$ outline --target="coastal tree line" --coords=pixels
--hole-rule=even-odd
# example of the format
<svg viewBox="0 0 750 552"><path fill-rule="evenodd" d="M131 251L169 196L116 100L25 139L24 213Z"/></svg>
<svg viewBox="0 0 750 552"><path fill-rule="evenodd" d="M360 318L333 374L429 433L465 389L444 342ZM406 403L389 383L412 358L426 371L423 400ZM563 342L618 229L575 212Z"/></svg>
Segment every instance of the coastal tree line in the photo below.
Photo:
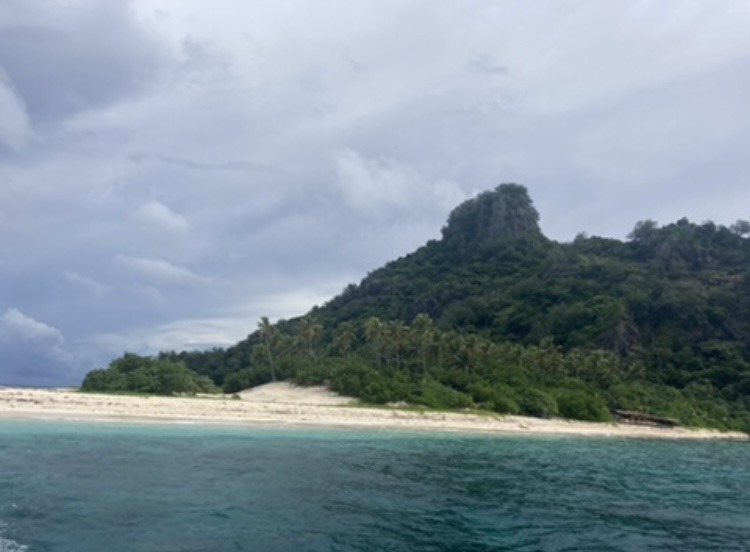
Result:
<svg viewBox="0 0 750 552"><path fill-rule="evenodd" d="M228 351L217 349L211 352L164 352L154 358L128 354L114 361L107 370L91 371L83 382L83 391L136 392L164 394L231 393L273 381L291 381L301 385L325 384L337 392L359 398L366 403L411 405L439 409L476 409L499 413L609 422L615 409L649 412L680 419L684 424L746 430L749 426L747 410L737 408L704 382L697 382L680 389L646 379L643 364L626 360L605 349L561 348L548 338L533 346L509 342L497 343L477 334L440 330L428 315L421 313L410 324L371 317L361 323L345 322L329 332L312 316L273 325L263 318L252 338Z"/></svg>

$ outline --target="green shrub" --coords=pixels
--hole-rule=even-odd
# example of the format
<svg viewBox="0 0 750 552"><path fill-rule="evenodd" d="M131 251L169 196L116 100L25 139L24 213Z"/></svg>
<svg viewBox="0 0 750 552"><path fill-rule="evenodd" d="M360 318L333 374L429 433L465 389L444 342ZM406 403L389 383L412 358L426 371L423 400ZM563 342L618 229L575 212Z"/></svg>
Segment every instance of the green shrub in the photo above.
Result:
<svg viewBox="0 0 750 552"><path fill-rule="evenodd" d="M521 410L517 400L517 393L510 387L504 384L495 384L493 387L486 383L481 382L472 384L469 389L472 398L475 403L481 407L500 413L507 414L519 414Z"/></svg>
<svg viewBox="0 0 750 552"><path fill-rule="evenodd" d="M535 417L550 418L558 415L558 406L554 398L547 393L534 388L530 388L523 391L520 395L520 400L519 405L522 414Z"/></svg>
<svg viewBox="0 0 750 552"><path fill-rule="evenodd" d="M225 379L222 391L226 394L231 394L256 386L271 382L272 380L270 368L263 366L251 367L228 375Z"/></svg>
<svg viewBox="0 0 750 552"><path fill-rule="evenodd" d="M107 369L93 370L87 374L80 389L85 392L124 392L165 395L207 393L219 392L208 377L199 375L191 370L182 362L177 362L164 359L156 359L127 353L123 357L112 362Z"/></svg>
<svg viewBox="0 0 750 552"><path fill-rule="evenodd" d="M418 400L422 404L431 408L442 409L455 409L468 408L474 405L471 396L446 386L433 380L429 380L422 385L421 395Z"/></svg>
<svg viewBox="0 0 750 552"><path fill-rule="evenodd" d="M358 398L365 402L375 404L383 404L397 400L403 400L395 395L391 382L376 370L368 366L359 359L354 358L332 369L330 386L333 391L341 394Z"/></svg>
<svg viewBox="0 0 750 552"><path fill-rule="evenodd" d="M493 408L492 408L495 412L503 414L510 414L515 415L521 413L521 408L517 401L511 397L505 396L498 396L492 401Z"/></svg>
<svg viewBox="0 0 750 552"><path fill-rule="evenodd" d="M595 421L599 422L612 421L612 416L603 399L599 395L595 393L577 390L571 390L565 389L553 393L558 406L559 414L563 417L576 420Z"/></svg>
<svg viewBox="0 0 750 552"><path fill-rule="evenodd" d="M89 372L85 377L81 386L81 390L85 392L109 392L124 391L127 387L125 375L115 370L97 369Z"/></svg>

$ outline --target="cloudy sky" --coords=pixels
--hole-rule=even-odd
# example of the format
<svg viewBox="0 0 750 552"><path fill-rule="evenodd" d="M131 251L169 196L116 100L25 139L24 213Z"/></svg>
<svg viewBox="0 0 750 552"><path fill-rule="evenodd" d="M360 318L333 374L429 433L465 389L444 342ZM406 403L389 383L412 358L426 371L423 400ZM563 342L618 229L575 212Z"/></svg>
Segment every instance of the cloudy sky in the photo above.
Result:
<svg viewBox="0 0 750 552"><path fill-rule="evenodd" d="M231 344L253 331L259 317L291 317L323 302L379 266L438 236L452 206L504 181L528 186L547 237L569 242L579 231L624 239L637 220L651 218L665 224L682 217L725 224L750 216L750 4L743 0L564 1L452 0L273 0L0 0L0 383L38 385L78 384L85 372L128 350L140 353Z"/></svg>

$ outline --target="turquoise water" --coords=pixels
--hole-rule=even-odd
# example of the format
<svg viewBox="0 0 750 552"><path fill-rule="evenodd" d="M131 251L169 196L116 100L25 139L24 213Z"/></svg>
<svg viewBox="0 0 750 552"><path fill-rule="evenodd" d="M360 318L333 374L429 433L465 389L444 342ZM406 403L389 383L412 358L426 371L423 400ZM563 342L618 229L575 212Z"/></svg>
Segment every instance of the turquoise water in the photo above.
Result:
<svg viewBox="0 0 750 552"><path fill-rule="evenodd" d="M716 442L709 443L587 438L461 436L331 430L213 428L186 426L9 422L0 422L0 552L177 551L300 551L676 550L750 550L750 449L746 443Z"/></svg>

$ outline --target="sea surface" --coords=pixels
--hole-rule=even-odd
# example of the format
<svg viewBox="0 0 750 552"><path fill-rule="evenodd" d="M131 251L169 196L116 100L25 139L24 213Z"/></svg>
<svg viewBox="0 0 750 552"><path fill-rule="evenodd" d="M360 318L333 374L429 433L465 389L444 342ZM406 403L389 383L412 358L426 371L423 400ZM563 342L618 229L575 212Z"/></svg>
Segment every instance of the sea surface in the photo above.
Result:
<svg viewBox="0 0 750 552"><path fill-rule="evenodd" d="M750 550L750 444L732 442L684 442L607 438L496 436L275 428L241 428L145 424L0 421L0 552L237 551L365 551L616 550L629 551Z"/></svg>

